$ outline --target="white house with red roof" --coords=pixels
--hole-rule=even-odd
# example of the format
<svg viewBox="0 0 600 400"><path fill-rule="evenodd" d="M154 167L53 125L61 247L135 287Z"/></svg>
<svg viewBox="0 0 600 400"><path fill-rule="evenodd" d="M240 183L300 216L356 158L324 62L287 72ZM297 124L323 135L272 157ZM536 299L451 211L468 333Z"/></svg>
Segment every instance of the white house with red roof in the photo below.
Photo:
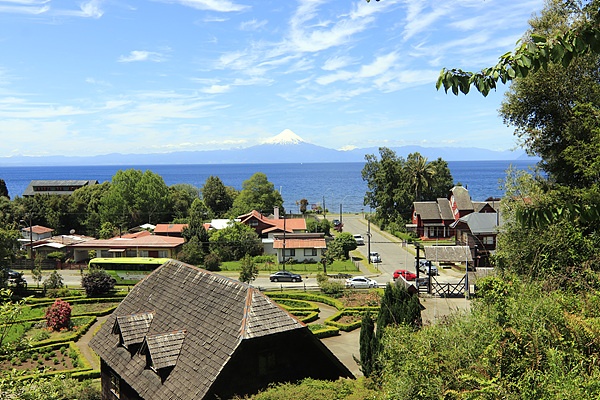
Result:
<svg viewBox="0 0 600 400"><path fill-rule="evenodd" d="M261 238L272 238L274 234L286 232L287 233L301 233L306 231L306 220L302 218L280 218L278 210L276 210L275 215L271 217L264 216L260 212L253 210L252 212L239 216L238 219L243 223L253 228Z"/></svg>

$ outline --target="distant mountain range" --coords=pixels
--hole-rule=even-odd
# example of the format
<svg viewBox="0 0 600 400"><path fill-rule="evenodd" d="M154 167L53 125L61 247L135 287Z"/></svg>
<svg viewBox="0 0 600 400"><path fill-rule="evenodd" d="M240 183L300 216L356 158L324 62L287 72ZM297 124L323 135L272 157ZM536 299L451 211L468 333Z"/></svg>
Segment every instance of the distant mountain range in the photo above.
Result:
<svg viewBox="0 0 600 400"><path fill-rule="evenodd" d="M246 164L269 163L311 163L334 162L364 162L367 154L379 154L379 147L361 148L350 150L336 150L308 143L290 130L286 129L278 135L266 141L262 144L244 148L224 150L190 151L183 151L167 153L141 154L125 154L117 153L93 156L22 156L0 157L0 166L25 166L112 165L161 165L184 164ZM431 161L440 157L446 161L515 160L531 158L522 150L512 151L496 151L479 148L402 146L400 147L388 147L398 155L405 158L410 153L418 152Z"/></svg>

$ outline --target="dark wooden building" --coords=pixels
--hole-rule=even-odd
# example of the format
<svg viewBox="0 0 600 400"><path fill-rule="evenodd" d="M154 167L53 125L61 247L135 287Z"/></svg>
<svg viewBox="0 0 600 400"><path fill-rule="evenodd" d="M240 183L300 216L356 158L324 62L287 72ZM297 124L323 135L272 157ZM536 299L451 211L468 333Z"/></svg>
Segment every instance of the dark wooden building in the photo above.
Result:
<svg viewBox="0 0 600 400"><path fill-rule="evenodd" d="M340 377L352 377L351 372L300 322L255 288L235 280L205 271L172 259L135 286L91 341L90 345L101 357L102 399L225 399L237 394L242 395L255 393L273 383L299 380L307 377L334 380Z"/></svg>

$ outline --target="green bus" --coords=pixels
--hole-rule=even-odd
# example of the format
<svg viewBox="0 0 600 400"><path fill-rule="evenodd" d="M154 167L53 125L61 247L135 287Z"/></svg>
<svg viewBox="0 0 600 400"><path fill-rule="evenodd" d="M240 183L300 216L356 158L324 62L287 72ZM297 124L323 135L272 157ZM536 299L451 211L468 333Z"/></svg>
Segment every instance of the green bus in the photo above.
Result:
<svg viewBox="0 0 600 400"><path fill-rule="evenodd" d="M116 257L114 258L94 258L90 260L88 265L90 269L118 270L129 271L151 271L162 265L171 259L167 258L158 258L136 257Z"/></svg>

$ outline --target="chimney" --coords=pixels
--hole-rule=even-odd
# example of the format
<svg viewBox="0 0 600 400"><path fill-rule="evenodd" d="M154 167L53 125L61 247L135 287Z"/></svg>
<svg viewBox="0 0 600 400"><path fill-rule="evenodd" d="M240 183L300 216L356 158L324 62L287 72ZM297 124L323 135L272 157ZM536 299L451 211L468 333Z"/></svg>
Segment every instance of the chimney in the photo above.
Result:
<svg viewBox="0 0 600 400"><path fill-rule="evenodd" d="M274 207L274 219L277 220L279 219L279 207L275 206L277 207Z"/></svg>

